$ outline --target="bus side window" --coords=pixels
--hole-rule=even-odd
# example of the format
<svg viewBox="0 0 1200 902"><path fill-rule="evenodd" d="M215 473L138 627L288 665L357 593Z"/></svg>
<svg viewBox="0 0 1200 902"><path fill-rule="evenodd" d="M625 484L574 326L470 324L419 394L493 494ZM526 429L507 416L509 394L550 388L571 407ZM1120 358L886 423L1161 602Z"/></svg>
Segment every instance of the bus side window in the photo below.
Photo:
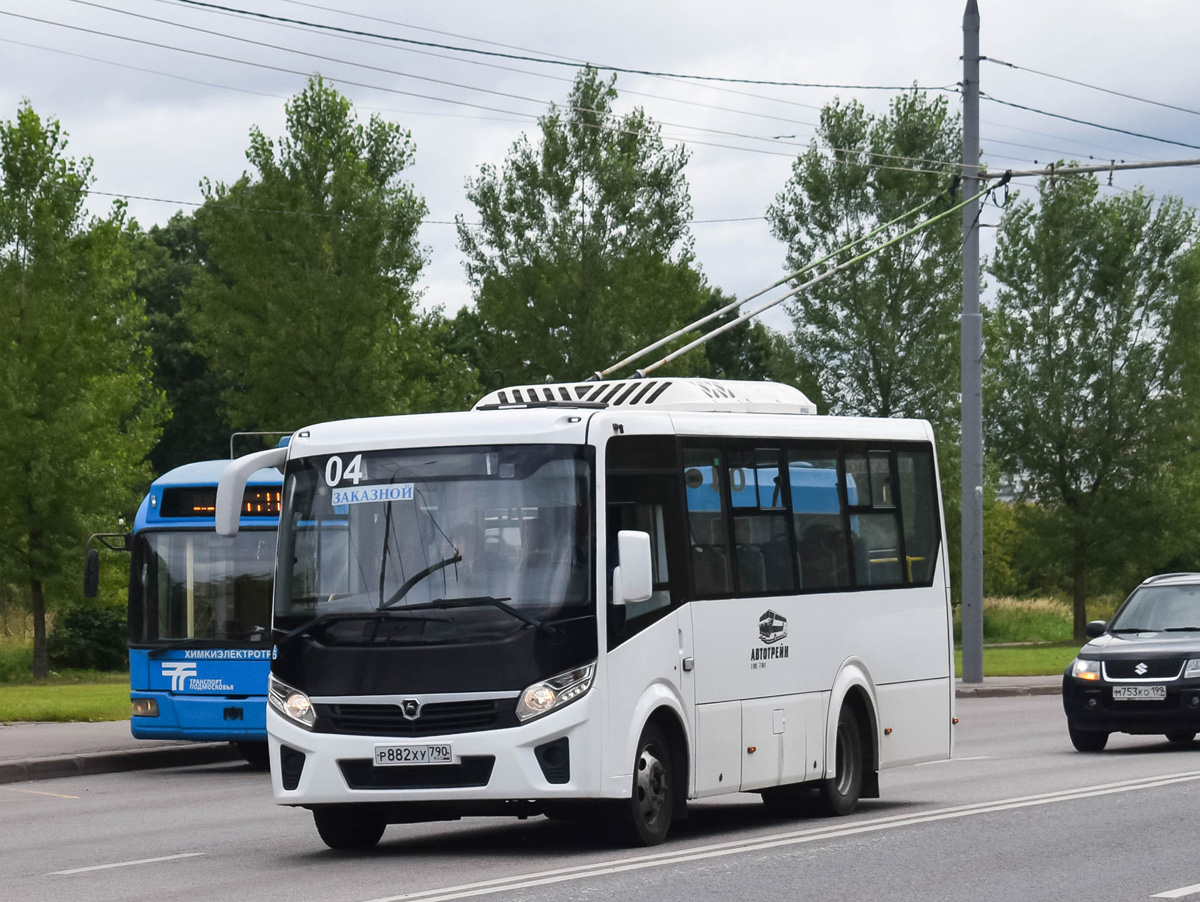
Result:
<svg viewBox="0 0 1200 902"><path fill-rule="evenodd" d="M728 469L739 595L794 592L796 587L792 559L791 541L787 521L781 464L782 452L781 448L757 448L731 452Z"/></svg>
<svg viewBox="0 0 1200 902"><path fill-rule="evenodd" d="M731 592L729 542L727 537L724 504L721 488L722 461L720 451L714 448L685 448L683 452L683 467L688 516L688 534L695 592L698 597L728 596Z"/></svg>
<svg viewBox="0 0 1200 902"><path fill-rule="evenodd" d="M931 453L927 450L901 451L897 454L901 509L903 514L905 547L909 582L915 585L931 586L937 560L940 535L940 521L937 511L937 490Z"/></svg>
<svg viewBox="0 0 1200 902"><path fill-rule="evenodd" d="M806 591L850 588L848 544L842 506L837 453L827 450L794 449L788 453L789 476L792 499L793 529L797 550L801 588ZM850 496L852 504L856 496L852 490Z"/></svg>
<svg viewBox="0 0 1200 902"><path fill-rule="evenodd" d="M901 564L903 547L892 472L891 452L872 450L868 452L852 452L845 455L847 477L851 512L851 541L856 585L893 586L905 584L904 569Z"/></svg>

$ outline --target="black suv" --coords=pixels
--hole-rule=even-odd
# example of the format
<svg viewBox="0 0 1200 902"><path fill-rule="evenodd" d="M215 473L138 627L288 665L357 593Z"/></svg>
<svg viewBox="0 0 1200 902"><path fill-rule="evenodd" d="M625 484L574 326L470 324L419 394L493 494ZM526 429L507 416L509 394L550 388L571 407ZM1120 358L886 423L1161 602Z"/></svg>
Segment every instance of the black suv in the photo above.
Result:
<svg viewBox="0 0 1200 902"><path fill-rule="evenodd" d="M1200 730L1200 573L1178 573L1152 577L1140 584L1117 610L1110 625L1098 620L1087 624L1088 641L1063 674L1063 701L1071 741L1078 751L1101 751L1111 733L1162 734L1172 743L1189 744Z"/></svg>

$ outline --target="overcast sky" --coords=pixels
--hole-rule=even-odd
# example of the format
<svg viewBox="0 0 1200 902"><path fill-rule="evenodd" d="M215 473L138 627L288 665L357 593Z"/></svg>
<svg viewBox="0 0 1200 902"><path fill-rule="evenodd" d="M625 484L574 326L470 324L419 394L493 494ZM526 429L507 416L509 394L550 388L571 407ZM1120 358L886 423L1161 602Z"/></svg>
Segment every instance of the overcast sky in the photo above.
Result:
<svg viewBox="0 0 1200 902"><path fill-rule="evenodd" d="M376 111L410 130L418 152L409 176L430 209L420 237L430 257L419 283L426 302L453 312L471 299L450 221L458 212L473 218L463 184L484 163L501 164L511 144L553 100L565 101L574 69L344 36L187 6L177 0L0 0L0 115L10 120L25 97L43 117L57 117L70 135L69 153L94 158L95 191L166 199L172 203L130 200L130 212L145 226L164 222L186 202L200 201L200 179L231 181L242 175L251 125L274 137L283 131L283 102L318 71L350 97L364 116ZM369 0L212 0L223 6L384 35L494 51L672 73L829 84L951 86L961 78L963 0L732 3L610 0L592 4L525 0L419 3ZM1200 3L1190 0L1072 3L1025 0L980 0L982 55L1196 112L1185 112L1115 96L989 62L982 63L981 88L998 99L1192 146L1162 143L982 101L981 126L985 158L992 167L1029 168L1061 158L1140 161L1200 157ZM820 107L836 96L858 98L872 111L882 111L895 92L688 82L622 73L620 111L639 105L662 124L665 138L687 142L697 260L711 283L740 296L779 279L785 254L760 217L786 181L795 152L812 138ZM1114 191L1142 185L1200 207L1200 173L1194 168L1115 174ZM91 208L103 213L112 198L93 195ZM787 319L777 313L767 323L780 328Z"/></svg>

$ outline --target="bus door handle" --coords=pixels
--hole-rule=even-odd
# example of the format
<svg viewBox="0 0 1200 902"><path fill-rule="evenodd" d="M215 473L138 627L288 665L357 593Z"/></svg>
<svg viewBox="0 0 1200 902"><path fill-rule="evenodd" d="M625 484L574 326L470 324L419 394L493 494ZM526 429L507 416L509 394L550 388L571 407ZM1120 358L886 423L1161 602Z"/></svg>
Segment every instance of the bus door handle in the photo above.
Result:
<svg viewBox="0 0 1200 902"><path fill-rule="evenodd" d="M691 672L694 668L694 661L693 657L688 656L683 658L682 662L683 670L686 672Z"/></svg>

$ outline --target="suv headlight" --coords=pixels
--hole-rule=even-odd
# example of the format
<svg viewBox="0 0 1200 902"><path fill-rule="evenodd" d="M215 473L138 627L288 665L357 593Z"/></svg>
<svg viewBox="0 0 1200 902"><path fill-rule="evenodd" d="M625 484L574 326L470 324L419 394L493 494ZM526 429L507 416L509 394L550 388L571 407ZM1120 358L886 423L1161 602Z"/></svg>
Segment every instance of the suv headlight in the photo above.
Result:
<svg viewBox="0 0 1200 902"><path fill-rule="evenodd" d="M1190 659L1186 662L1185 671L1185 678L1193 678L1200 677L1200 659Z"/></svg>
<svg viewBox="0 0 1200 902"><path fill-rule="evenodd" d="M315 722L315 712L309 699L304 693L291 687L270 675L268 687L268 703L286 717L305 728L311 730Z"/></svg>
<svg viewBox="0 0 1200 902"><path fill-rule="evenodd" d="M516 715L521 722L525 722L565 705L581 697L589 691L593 682L595 666L593 662L581 667L570 670L528 687L520 695L516 708Z"/></svg>
<svg viewBox="0 0 1200 902"><path fill-rule="evenodd" d="M1100 662L1096 660L1086 660L1077 658L1073 663L1072 668L1072 675L1077 678L1088 681L1097 681L1101 679L1100 670Z"/></svg>

